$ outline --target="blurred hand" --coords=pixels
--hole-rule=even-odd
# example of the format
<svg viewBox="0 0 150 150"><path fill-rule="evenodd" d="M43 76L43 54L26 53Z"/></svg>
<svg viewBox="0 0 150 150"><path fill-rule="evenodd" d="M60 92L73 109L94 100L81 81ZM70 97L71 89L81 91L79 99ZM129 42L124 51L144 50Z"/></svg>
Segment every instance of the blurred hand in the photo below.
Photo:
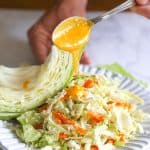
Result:
<svg viewBox="0 0 150 150"><path fill-rule="evenodd" d="M56 26L63 20L69 17L74 16L85 16L86 14L86 6L88 1L86 0L59 0L52 10L43 15L29 30L28 33L29 42L31 46L33 51L37 58L40 63L43 63L45 60L50 51L51 51L52 41L51 36L52 38L52 33ZM84 53L81 59L81 63L85 64L89 64L90 62L90 61L86 54Z"/></svg>
<svg viewBox="0 0 150 150"><path fill-rule="evenodd" d="M138 5L132 8L131 7L131 11L133 11L148 18L150 18L150 0L136 0L137 4Z"/></svg>

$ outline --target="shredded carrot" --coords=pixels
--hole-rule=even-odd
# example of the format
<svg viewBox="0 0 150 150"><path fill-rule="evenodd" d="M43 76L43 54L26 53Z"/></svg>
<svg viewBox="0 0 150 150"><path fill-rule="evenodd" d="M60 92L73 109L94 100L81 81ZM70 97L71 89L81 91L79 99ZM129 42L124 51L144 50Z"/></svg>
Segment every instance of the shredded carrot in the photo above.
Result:
<svg viewBox="0 0 150 150"><path fill-rule="evenodd" d="M124 107L128 109L131 109L132 107L132 105L131 104L126 102L125 104L124 102Z"/></svg>
<svg viewBox="0 0 150 150"><path fill-rule="evenodd" d="M132 108L132 104L128 103L128 102L114 101L108 101L107 103L108 105L115 104L115 106L119 107L128 108L126 109L131 109Z"/></svg>
<svg viewBox="0 0 150 150"><path fill-rule="evenodd" d="M75 124L74 121L73 121L66 116L60 112L56 111L54 111L53 114L55 116L57 123L59 121L60 124L67 124L74 125Z"/></svg>
<svg viewBox="0 0 150 150"><path fill-rule="evenodd" d="M87 79L83 85L83 87L87 88L91 88L94 84L94 81L90 79L88 79L88 81Z"/></svg>
<svg viewBox="0 0 150 150"><path fill-rule="evenodd" d="M42 129L43 127L41 123L36 123L34 126L35 129Z"/></svg>
<svg viewBox="0 0 150 150"><path fill-rule="evenodd" d="M90 149L91 150L99 150L98 146L96 145L92 145Z"/></svg>
<svg viewBox="0 0 150 150"><path fill-rule="evenodd" d="M120 107L124 105L120 102L116 102L115 105L118 107Z"/></svg>
<svg viewBox="0 0 150 150"><path fill-rule="evenodd" d="M55 122L59 124L62 124L62 121L60 119L56 118L55 117Z"/></svg>
<svg viewBox="0 0 150 150"><path fill-rule="evenodd" d="M125 142L125 138L124 134L120 133L119 134L120 139L119 139L121 142Z"/></svg>
<svg viewBox="0 0 150 150"><path fill-rule="evenodd" d="M94 124L102 122L104 122L105 118L105 117L97 113L90 111L87 112L87 113L91 120Z"/></svg>
<svg viewBox="0 0 150 150"><path fill-rule="evenodd" d="M38 111L41 112L48 109L48 104L46 104L38 108Z"/></svg>
<svg viewBox="0 0 150 150"><path fill-rule="evenodd" d="M67 100L68 96L69 97L67 93L62 97L61 96L60 101L64 101Z"/></svg>
<svg viewBox="0 0 150 150"><path fill-rule="evenodd" d="M74 121L70 119L66 116L60 112L56 111L54 111L53 114L55 118L55 121L60 124L67 124L72 125L79 134L84 135L88 132L87 131L79 126L74 124L76 123Z"/></svg>
<svg viewBox="0 0 150 150"><path fill-rule="evenodd" d="M107 104L110 105L114 103L113 101L108 101Z"/></svg>
<svg viewBox="0 0 150 150"><path fill-rule="evenodd" d="M87 132L88 131L80 127L75 125L76 126L74 126L77 132L81 135L85 135Z"/></svg>
<svg viewBox="0 0 150 150"><path fill-rule="evenodd" d="M114 139L110 138L112 139L107 139L106 143L109 143L114 144L115 143L115 139Z"/></svg>
<svg viewBox="0 0 150 150"><path fill-rule="evenodd" d="M60 133L59 134L59 139L64 139L68 138L68 135L62 132Z"/></svg>
<svg viewBox="0 0 150 150"><path fill-rule="evenodd" d="M26 90L27 89L28 89L30 81L29 80L25 80L22 85L22 88Z"/></svg>

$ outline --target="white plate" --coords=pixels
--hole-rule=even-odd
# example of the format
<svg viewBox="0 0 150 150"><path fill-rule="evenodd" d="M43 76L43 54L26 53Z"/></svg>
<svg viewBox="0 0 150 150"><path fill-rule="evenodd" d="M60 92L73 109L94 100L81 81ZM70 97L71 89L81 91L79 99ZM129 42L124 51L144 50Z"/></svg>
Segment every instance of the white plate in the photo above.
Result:
<svg viewBox="0 0 150 150"><path fill-rule="evenodd" d="M85 66L81 65L80 67L80 71L85 73L94 74L101 74L113 79L118 79L121 81L120 88L125 89L127 89L132 92L136 94L142 98L145 102L144 106L141 107L141 109L145 112L150 113L150 92L148 91L143 87L137 83L127 78L123 77L122 76L103 69L99 69L95 67ZM0 121L0 149L5 150L26 150L28 149L26 145L20 141L12 131L7 127L8 122ZM143 122L144 132L144 134L140 134L136 136L136 140L132 141L130 141L126 144L124 148L120 148L123 150L150 150L150 120L148 121Z"/></svg>

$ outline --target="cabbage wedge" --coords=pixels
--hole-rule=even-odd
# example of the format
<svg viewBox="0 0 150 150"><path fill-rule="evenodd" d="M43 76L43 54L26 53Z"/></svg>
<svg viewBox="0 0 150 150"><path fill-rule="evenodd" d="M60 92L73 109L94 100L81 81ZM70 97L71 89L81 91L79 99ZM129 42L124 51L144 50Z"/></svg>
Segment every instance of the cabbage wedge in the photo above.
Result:
<svg viewBox="0 0 150 150"><path fill-rule="evenodd" d="M57 49L59 48L53 47L52 52L48 57L46 61L43 65L39 66L30 66L15 68L9 68L4 66L0 66L0 119L5 119L13 118L26 111L37 107L41 105L45 102L46 98L54 96L59 90L63 89L66 84L67 84L71 77L73 72L73 62L72 55L68 52Z"/></svg>

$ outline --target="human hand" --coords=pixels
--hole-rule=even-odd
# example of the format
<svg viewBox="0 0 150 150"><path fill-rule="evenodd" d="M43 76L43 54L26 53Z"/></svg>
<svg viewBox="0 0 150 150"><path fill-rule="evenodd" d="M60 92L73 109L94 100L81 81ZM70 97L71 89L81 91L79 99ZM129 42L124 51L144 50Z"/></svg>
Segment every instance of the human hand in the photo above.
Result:
<svg viewBox="0 0 150 150"><path fill-rule="evenodd" d="M150 18L150 0L136 0L137 6L136 6L132 8L131 7L131 11L135 12L139 14L148 18Z"/></svg>
<svg viewBox="0 0 150 150"><path fill-rule="evenodd" d="M86 14L86 6L88 1L86 0L59 0L52 10L43 15L29 30L28 33L29 42L33 51L37 58L40 63L43 63L51 50L52 42L52 33L56 26L63 20L69 17L74 16L85 16ZM84 53L81 59L81 63L85 64L89 64L90 62L90 60L86 54Z"/></svg>

